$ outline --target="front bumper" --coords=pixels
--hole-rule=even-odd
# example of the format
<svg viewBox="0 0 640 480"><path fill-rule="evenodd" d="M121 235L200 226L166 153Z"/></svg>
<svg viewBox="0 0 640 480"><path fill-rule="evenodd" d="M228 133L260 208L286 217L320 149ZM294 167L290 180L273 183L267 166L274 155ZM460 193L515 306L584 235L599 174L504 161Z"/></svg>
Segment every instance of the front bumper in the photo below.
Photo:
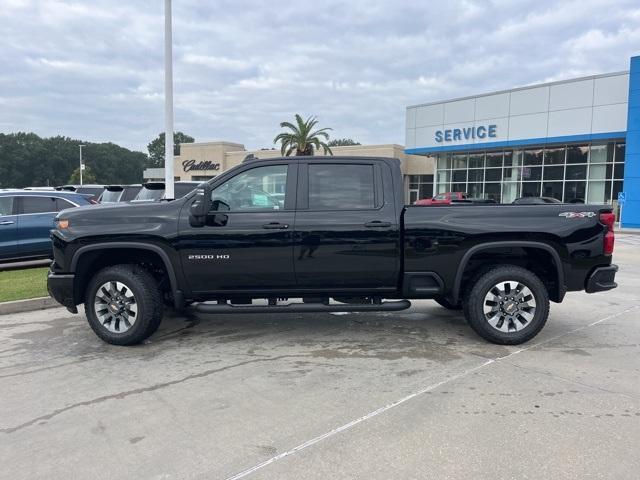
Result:
<svg viewBox="0 0 640 480"><path fill-rule="evenodd" d="M50 296L73 313L78 313L74 299L74 274L57 274L49 271L47 281L47 288Z"/></svg>
<svg viewBox="0 0 640 480"><path fill-rule="evenodd" d="M594 293L602 291L610 290L617 287L617 283L615 281L615 275L618 270L617 264L604 267L598 267L591 273L587 279L585 289L586 293Z"/></svg>

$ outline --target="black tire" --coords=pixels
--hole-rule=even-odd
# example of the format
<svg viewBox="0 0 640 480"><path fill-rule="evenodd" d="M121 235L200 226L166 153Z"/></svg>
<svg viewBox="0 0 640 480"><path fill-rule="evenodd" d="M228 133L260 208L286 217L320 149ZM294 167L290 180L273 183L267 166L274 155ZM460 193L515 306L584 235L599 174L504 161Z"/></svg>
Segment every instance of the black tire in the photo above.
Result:
<svg viewBox="0 0 640 480"><path fill-rule="evenodd" d="M530 271L517 266L503 265L482 273L471 282L468 294L464 296L463 303L464 313L467 321L477 334L492 343L506 345L516 345L526 342L536 336L544 326L549 314L549 298L547 289L538 277ZM502 290L491 290L503 282L514 281L528 288L535 303L533 311L528 303L533 303L530 299L522 309L517 305L502 305L492 299L504 299L517 298L517 294L506 294L501 297L494 296L487 300L490 291L495 292ZM514 316L509 315L503 308L511 308L515 312ZM498 309L493 316L491 311L485 315L485 304L487 309ZM489 318L493 321L498 318L496 327L491 325ZM528 310L523 316L517 312ZM516 330L515 322L519 322L518 326L521 330ZM503 283L504 287L503 293L507 291L506 284ZM524 315L533 317L527 321ZM509 331L501 331L505 328Z"/></svg>
<svg viewBox="0 0 640 480"><path fill-rule="evenodd" d="M444 297L435 297L434 300L441 306L449 310L455 310L453 311L462 310L462 307L463 308L461 303L454 304Z"/></svg>
<svg viewBox="0 0 640 480"><path fill-rule="evenodd" d="M90 281L86 292L84 305L86 316L89 324L98 337L108 343L115 345L133 345L141 342L153 334L160 325L163 314L163 302L162 293L154 277L145 269L136 265L117 265L101 269ZM125 285L134 298L137 312L135 320L125 332L111 332L99 319L95 304L96 295L101 287L108 282L119 282Z"/></svg>

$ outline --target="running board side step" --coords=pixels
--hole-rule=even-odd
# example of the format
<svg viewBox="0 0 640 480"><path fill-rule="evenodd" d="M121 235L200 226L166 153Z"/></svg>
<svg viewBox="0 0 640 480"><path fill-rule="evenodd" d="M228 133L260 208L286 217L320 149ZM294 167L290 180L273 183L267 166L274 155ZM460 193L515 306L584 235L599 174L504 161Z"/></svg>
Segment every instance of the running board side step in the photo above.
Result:
<svg viewBox="0 0 640 480"><path fill-rule="evenodd" d="M198 312L205 313L287 313L310 312L355 312L378 311L398 311L407 309L411 306L411 302L407 300L400 300L398 301L389 301L376 304L333 304L311 303L294 303L270 306L266 305L242 305L199 303L194 305L194 309Z"/></svg>

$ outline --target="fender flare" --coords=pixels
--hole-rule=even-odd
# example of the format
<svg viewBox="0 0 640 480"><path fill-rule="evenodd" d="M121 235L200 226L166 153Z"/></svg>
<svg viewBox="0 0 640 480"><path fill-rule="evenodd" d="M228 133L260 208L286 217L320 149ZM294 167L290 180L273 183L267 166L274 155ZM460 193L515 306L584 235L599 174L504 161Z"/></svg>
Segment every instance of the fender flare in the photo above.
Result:
<svg viewBox="0 0 640 480"><path fill-rule="evenodd" d="M75 252L72 258L70 267L71 271L75 272L78 263L82 255L90 251L110 249L121 249L125 248L130 249L146 250L151 251L159 255L167 271L169 278L171 288L174 295L179 291L176 274L172 263L167 253L159 246L152 244L144 244L137 242L106 242L95 244L87 245L80 248Z"/></svg>
<svg viewBox="0 0 640 480"><path fill-rule="evenodd" d="M557 296L560 302L566 291L564 287L564 271L562 262L559 254L553 247L545 243L532 241L501 241L497 242L484 243L471 247L463 256L458 266L451 295L454 302L458 302L460 298L460 289L465 268L473 255L483 250L498 248L507 248L520 247L544 250L551 255L556 267L556 273L558 281L558 289Z"/></svg>

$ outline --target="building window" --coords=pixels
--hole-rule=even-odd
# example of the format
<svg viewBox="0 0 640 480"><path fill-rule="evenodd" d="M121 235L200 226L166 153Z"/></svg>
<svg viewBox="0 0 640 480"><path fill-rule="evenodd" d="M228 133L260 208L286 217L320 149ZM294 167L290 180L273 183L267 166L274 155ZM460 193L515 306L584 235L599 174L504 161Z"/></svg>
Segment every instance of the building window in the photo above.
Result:
<svg viewBox="0 0 640 480"><path fill-rule="evenodd" d="M503 153L501 152L494 152L490 153L486 153L486 166L487 168L494 167L502 167L503 157Z"/></svg>
<svg viewBox="0 0 640 480"><path fill-rule="evenodd" d="M544 150L540 149L535 150L525 150L524 153L523 164L527 166L536 165L542 165L543 159L543 154Z"/></svg>
<svg viewBox="0 0 640 480"><path fill-rule="evenodd" d="M435 188L435 192L466 191L471 197L484 197L508 203L521 196L546 196L569 202L612 203L622 189L624 170L625 142L608 142L606 143L559 145L519 150L460 153L438 155Z"/></svg>
<svg viewBox="0 0 640 480"><path fill-rule="evenodd" d="M530 166L524 166L523 169L523 174L522 176L524 181L530 181L541 180L542 176L542 167Z"/></svg>
<svg viewBox="0 0 640 480"><path fill-rule="evenodd" d="M563 181L565 173L565 169L564 165L560 166L554 166L544 167L544 180L556 180Z"/></svg>
<svg viewBox="0 0 640 480"><path fill-rule="evenodd" d="M408 199L408 203L411 204L420 199L432 198L434 194L433 183L434 185L434 175L409 175L408 178L409 184Z"/></svg>
<svg viewBox="0 0 640 480"><path fill-rule="evenodd" d="M566 160L567 164L587 163L588 159L589 147L585 145L572 145L567 147L567 151Z"/></svg>
<svg viewBox="0 0 640 480"><path fill-rule="evenodd" d="M452 182L457 183L463 183L467 181L467 171L466 169L464 170L453 170L452 173Z"/></svg>
<svg viewBox="0 0 640 480"><path fill-rule="evenodd" d="M484 194L485 198L492 200L499 203L501 200L501 183L485 183L485 190Z"/></svg>
<svg viewBox="0 0 640 480"><path fill-rule="evenodd" d="M522 185L522 192L521 196L526 197L537 197L541 196L541 184L537 182L524 182Z"/></svg>
<svg viewBox="0 0 640 480"><path fill-rule="evenodd" d="M455 169L466 169L467 167L467 158L468 158L467 154L456 154L452 156L452 168Z"/></svg>
<svg viewBox="0 0 640 480"><path fill-rule="evenodd" d="M552 182L544 182L542 185L542 195L540 196L547 197L552 197L562 201L563 195L563 181L554 181Z"/></svg>
<svg viewBox="0 0 640 480"><path fill-rule="evenodd" d="M484 164L485 158L484 153L479 154L477 153L471 153L469 159L469 168L484 168Z"/></svg>
<svg viewBox="0 0 640 480"><path fill-rule="evenodd" d="M565 149L562 147L558 148L550 148L545 150L544 155L544 165L563 165L565 162Z"/></svg>

